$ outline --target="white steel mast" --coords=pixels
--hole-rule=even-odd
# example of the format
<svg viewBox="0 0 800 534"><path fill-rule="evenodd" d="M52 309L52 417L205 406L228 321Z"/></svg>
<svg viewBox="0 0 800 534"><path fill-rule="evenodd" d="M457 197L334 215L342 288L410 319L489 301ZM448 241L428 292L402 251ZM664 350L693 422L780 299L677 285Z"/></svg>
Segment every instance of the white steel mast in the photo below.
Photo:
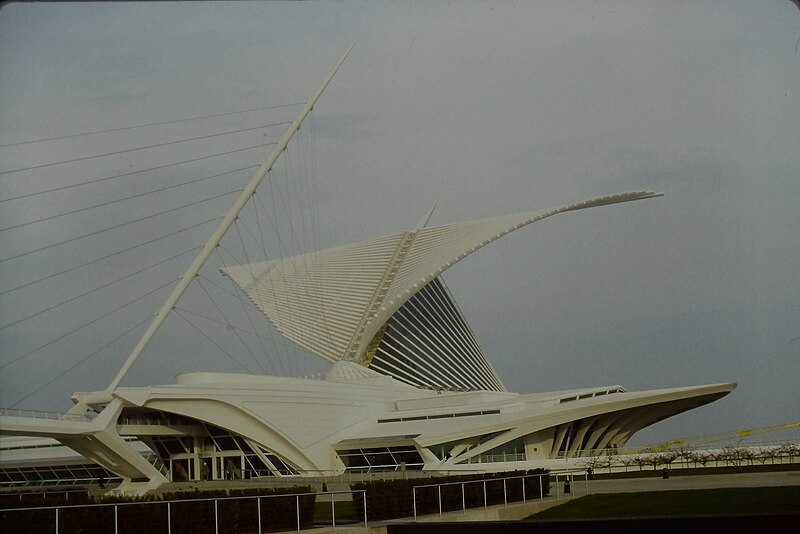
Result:
<svg viewBox="0 0 800 534"><path fill-rule="evenodd" d="M340 60L305 106L279 141L271 153L261 165L213 233L193 262L181 278L179 282L157 313L153 321L126 360L119 371L105 391L109 398L112 391L116 388L181 298L192 281L206 262L220 242L222 238L237 218L264 178L270 171L274 163L285 149L305 118L311 111L319 98L346 59L354 45L352 45Z"/></svg>

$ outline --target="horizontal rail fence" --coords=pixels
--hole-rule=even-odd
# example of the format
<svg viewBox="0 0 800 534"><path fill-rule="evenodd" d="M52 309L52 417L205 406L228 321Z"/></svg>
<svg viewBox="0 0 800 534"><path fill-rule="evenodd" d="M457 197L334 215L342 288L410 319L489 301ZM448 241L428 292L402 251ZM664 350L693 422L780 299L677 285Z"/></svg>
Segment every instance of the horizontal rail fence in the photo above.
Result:
<svg viewBox="0 0 800 534"><path fill-rule="evenodd" d="M88 422L94 419L94 415L74 414L59 412L55 412L36 410L9 408L0 408L0 416L5 416L21 418L30 418L56 420L86 421Z"/></svg>
<svg viewBox="0 0 800 534"><path fill-rule="evenodd" d="M414 486L412 490L414 517L415 522L418 515L426 515L438 512L440 518L444 512L461 511L465 514L467 509L502 505L506 506L510 503L538 500L543 501L550 488L550 477L554 477L554 485L557 499L572 495L575 490L575 475L584 480L584 494L588 494L588 476L585 471L577 473L571 472L514 476L491 479L455 482Z"/></svg>
<svg viewBox="0 0 800 534"><path fill-rule="evenodd" d="M554 480L554 486L556 493L555 498L558 499L569 496L571 497L584 496L589 494L589 487L588 482L590 478L590 473L588 470L576 471L568 471L556 473L552 473ZM577 493L581 485L576 482L583 481L583 493Z"/></svg>
<svg viewBox="0 0 800 534"><path fill-rule="evenodd" d="M317 495L330 495L332 524L336 525L334 494L364 493L355 490L351 491L316 493L301 493L274 495L238 496L175 500L127 502L0 509L0 523L6 532L54 532L58 534L68 534L82 532L105 532L117 534L166 533L218 534L288 530L299 530L313 527L314 506ZM366 528L367 520L366 512L363 519Z"/></svg>

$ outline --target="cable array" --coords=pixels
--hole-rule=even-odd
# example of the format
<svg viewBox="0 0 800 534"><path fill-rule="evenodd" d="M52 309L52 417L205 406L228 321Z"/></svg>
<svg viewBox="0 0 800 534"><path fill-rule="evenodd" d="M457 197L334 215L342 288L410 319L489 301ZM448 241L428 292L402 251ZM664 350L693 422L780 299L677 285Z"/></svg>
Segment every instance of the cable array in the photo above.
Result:
<svg viewBox="0 0 800 534"><path fill-rule="evenodd" d="M236 133L245 132L264 129L270 127L290 124L290 122L279 122L270 124L232 130L188 138L175 140L143 146L135 147L92 155L78 157L60 161L40 164L4 171L0 171L0 175L9 174L60 165L68 164L83 161L145 150L205 139Z"/></svg>
<svg viewBox="0 0 800 534"><path fill-rule="evenodd" d="M126 131L137 129L180 123L240 114L251 113L259 111L272 110L302 105L302 102L297 103L263 107L227 112L218 113L207 115L162 121L143 124L96 130L87 132L76 133L9 143L0 145L1 148L59 140L69 139L79 137L85 137L99 134Z"/></svg>
<svg viewBox="0 0 800 534"><path fill-rule="evenodd" d="M120 362L132 348L131 333L140 330L151 315L141 305L152 306L153 298L175 283L175 277L208 235L213 221L218 221L258 163L255 151L276 144L263 138L290 122L280 119L222 129L214 127L212 119L288 108L292 105L257 108L27 140L0 145L3 151L37 143L59 144L59 161L22 163L13 169L0 171L0 181L16 177L15 188L33 183L36 190L21 191L0 200L6 213L20 212L22 220L0 219L0 234L16 247L1 247L10 252L0 259L0 303L5 321L0 327L0 341L7 350L0 369L22 364L34 355L47 358L59 347L85 347L62 354L50 367L59 371L19 398L3 402L16 406L46 389L58 387L60 379L100 355ZM298 134L267 179L218 248L216 257L190 285L191 290L173 311L197 336L195 341L186 340L186 346L234 363L236 367L251 372L238 355L245 355L259 371L286 375L315 374L302 366L316 364L298 348L280 338L275 329L231 281L226 288L217 271L230 264L252 264L315 249L318 240L315 166L313 136ZM127 145L70 157L67 143L76 139L113 133L122 134ZM136 142L156 127L192 121L209 125L193 134L149 143ZM132 165L118 158L134 155L148 162L147 152L157 149L170 151L168 161L122 170ZM56 199L55 208L40 216L16 202L51 204ZM239 145L220 148L216 140L238 135ZM46 170L56 171L38 179L42 186L23 177ZM102 162L104 171L99 176L84 166ZM52 338L36 343L32 333L48 333ZM236 154L241 158L236 166L222 159ZM130 327L127 316L147 316ZM66 327L42 329L37 325L62 323ZM176 333L163 334L168 347ZM247 136L260 136L258 143L247 142ZM102 191L91 189L99 184L110 184ZM58 232L50 236L49 228L57 223ZM93 192L90 199L77 191ZM200 155L184 156L190 149ZM114 321L119 328L105 328ZM103 329L89 328L102 323ZM205 214L198 223L197 213Z"/></svg>

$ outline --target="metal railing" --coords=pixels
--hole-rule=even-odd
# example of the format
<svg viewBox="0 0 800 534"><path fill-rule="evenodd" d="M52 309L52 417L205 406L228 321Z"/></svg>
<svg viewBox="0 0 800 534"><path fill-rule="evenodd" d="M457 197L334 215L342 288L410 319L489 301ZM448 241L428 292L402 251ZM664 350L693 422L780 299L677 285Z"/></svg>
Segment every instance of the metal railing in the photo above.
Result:
<svg viewBox="0 0 800 534"><path fill-rule="evenodd" d="M214 533L219 533L219 501L248 500L255 499L257 503L256 507L258 532L263 532L262 525L261 500L266 499L271 499L295 497L296 532L301 532L300 498L312 495L316 497L322 495L330 495L332 522L332 527L336 529L336 521L334 499L335 494L348 494L363 493L364 505L364 527L368 527L366 500L366 490L353 490L334 492L285 494L260 496L244 496L158 501L143 501L139 502L57 506L14 508L0 509L1 514L28 511L40 511L53 510L55 518L55 533L59 534L59 511L94 508L113 508L114 514L114 534L119 533L119 516L118 511L120 507L131 506L166 506L167 510L166 519L167 532L171 534L172 530L172 505L194 502L214 502Z"/></svg>
<svg viewBox="0 0 800 534"><path fill-rule="evenodd" d="M165 413L158 416L150 417L143 415L135 415L125 414L119 418L117 422L119 425L136 426L186 426L199 427L203 426L199 422L191 420L187 418L178 416L172 416Z"/></svg>
<svg viewBox="0 0 800 534"><path fill-rule="evenodd" d="M165 465L163 461L159 455L153 452L143 451L141 454L145 459L163 475L167 478L169 478L170 474L169 468Z"/></svg>
<svg viewBox="0 0 800 534"><path fill-rule="evenodd" d="M53 420L59 420L82 421L89 422L95 417L82 414L74 414L24 409L6 408L0 408L0 416L20 417Z"/></svg>
<svg viewBox="0 0 800 534"><path fill-rule="evenodd" d="M497 463L512 462L522 462L526 461L526 453L502 453L500 454L482 454L469 459L469 464Z"/></svg>
<svg viewBox="0 0 800 534"><path fill-rule="evenodd" d="M384 481L418 479L426 479L452 475L483 474L487 471L476 467L475 469L442 470L419 470L357 471L353 470L347 471L328 471L318 470L308 471L298 470L297 476L276 476L270 472L266 472L262 475L252 476L250 480L254 482L273 481L283 481L290 480L294 483L353 483L380 480Z"/></svg>
<svg viewBox="0 0 800 534"><path fill-rule="evenodd" d="M414 521L417 522L417 489L428 488L437 488L438 512L440 518L443 514L442 487L449 486L460 486L462 501L461 512L466 514L466 486L470 484L478 484L482 488L483 504L484 509L488 509L488 502L487 483L503 481L503 506L507 507L509 502L508 498L507 483L511 480L520 480L522 487L522 503L534 500L544 501L544 495L543 478L549 475L545 474L535 474L479 480L413 486L412 490L414 517ZM556 494L555 499L562 499L568 495L573 496L575 489L575 475L583 476L584 484L584 495L588 495L588 474L585 470L580 472L572 472L550 473L549 476L553 477ZM528 499L525 490L525 479L538 478L539 488L539 499Z"/></svg>

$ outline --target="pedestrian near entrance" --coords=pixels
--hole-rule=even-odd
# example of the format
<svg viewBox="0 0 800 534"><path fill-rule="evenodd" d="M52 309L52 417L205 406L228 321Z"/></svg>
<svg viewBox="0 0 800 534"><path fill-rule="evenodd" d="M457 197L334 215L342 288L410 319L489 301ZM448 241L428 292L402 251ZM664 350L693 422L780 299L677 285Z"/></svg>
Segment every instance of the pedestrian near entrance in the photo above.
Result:
<svg viewBox="0 0 800 534"><path fill-rule="evenodd" d="M225 470L226 480L234 480L236 471L236 468L231 460L227 460L225 464Z"/></svg>
<svg viewBox="0 0 800 534"><path fill-rule="evenodd" d="M180 463L176 463L174 469L175 474L174 481L185 481L188 479L186 471Z"/></svg>

